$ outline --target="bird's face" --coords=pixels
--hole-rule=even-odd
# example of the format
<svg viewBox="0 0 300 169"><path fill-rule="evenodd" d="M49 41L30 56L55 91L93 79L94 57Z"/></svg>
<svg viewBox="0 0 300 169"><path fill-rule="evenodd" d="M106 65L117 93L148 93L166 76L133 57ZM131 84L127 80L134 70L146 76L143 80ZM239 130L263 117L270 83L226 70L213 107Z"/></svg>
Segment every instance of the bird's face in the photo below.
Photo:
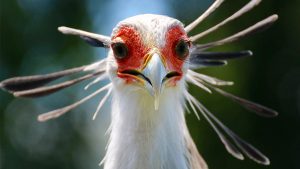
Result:
<svg viewBox="0 0 300 169"><path fill-rule="evenodd" d="M113 31L112 36L110 37L62 26L57 29L63 33L79 36L89 44L95 47L101 47L110 48L108 57L98 62L92 64L43 75L20 77L11 78L0 82L0 88L9 92L18 97L38 97L48 95L85 80L97 77L96 79L87 85L85 89L94 84L108 77L110 78L111 82L91 94L72 104L43 114L38 117L38 121L46 121L60 116L75 108L103 91L108 90L102 99L95 113L93 118L95 118L100 109L106 101L112 91L116 94L124 95L123 91L133 94L130 101L138 106L129 106L123 100L129 98L126 96L117 98L113 106L117 113L112 113L116 120L111 123L112 126L120 122L126 121L131 118L126 117L128 113L123 117L118 117L124 108L134 107L148 105L148 99L154 97L154 106L157 111L160 95L166 98L162 108L165 113L173 110L169 107L176 108L173 103L177 101L187 101L195 114L199 111L215 130L228 152L238 159L244 159L244 155L261 164L268 165L270 162L268 158L255 148L243 140L229 129L184 88L184 84L185 80L190 83L199 87L211 93L212 90L235 101L247 109L255 112L259 115L267 117L275 117L278 113L271 109L228 93L216 86L223 86L232 85L232 82L225 81L198 73L192 70L204 67L219 66L226 64L226 60L246 56L252 55L252 51L226 52L210 52L204 51L210 48L223 45L253 34L268 27L276 21L278 17L277 15L272 15L241 31L230 36L216 41L203 44L194 44L191 51L191 42L195 42L199 39L217 30L226 24L238 18L252 9L259 4L262 0L252 0L235 13L218 24L198 34L188 37L186 32L190 32L223 3L225 0L216 0L211 7L194 21L186 27L178 20L164 16L158 15L140 15L129 18L120 22ZM75 79L52 85L45 86L54 80L80 72L85 74L80 77ZM192 141L189 152L195 152L195 159L188 159L191 161L199 161L200 156ZM149 98L142 99L145 95L140 95L140 92L132 92L126 89L136 89L136 87L149 93ZM178 113L172 113L179 124L185 120L180 120L183 116L183 109ZM202 166L199 168L208 168L201 159L195 166ZM120 134L112 129L112 138ZM125 123L129 127L136 126L129 123ZM153 109L140 109L146 112ZM172 131L179 132L184 130L176 129ZM180 110L184 105L178 104ZM170 118L172 123L177 122ZM168 89L172 89L165 92L163 96L163 92ZM117 92L120 88L123 92ZM137 93L138 97L132 97ZM138 114L132 113L133 117ZM118 142L117 147L121 147ZM169 124L170 121L164 121Z"/></svg>
<svg viewBox="0 0 300 169"><path fill-rule="evenodd" d="M136 16L125 20L119 23L112 33L110 50L111 59L114 63L109 63L111 70L112 77L118 80L122 80L124 85L138 86L148 91L150 95L157 97L164 89L178 85L183 78L187 70L187 66L186 61L189 56L189 49L191 44L182 24L177 20L168 17L157 15L143 15L141 16Z"/></svg>

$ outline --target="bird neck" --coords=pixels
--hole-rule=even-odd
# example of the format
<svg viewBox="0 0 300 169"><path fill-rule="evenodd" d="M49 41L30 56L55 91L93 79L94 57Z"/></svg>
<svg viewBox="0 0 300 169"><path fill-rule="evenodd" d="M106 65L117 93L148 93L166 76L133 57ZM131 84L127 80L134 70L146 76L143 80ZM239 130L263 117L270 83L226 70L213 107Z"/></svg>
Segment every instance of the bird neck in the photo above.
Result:
<svg viewBox="0 0 300 169"><path fill-rule="evenodd" d="M112 119L110 129L110 139L105 159L104 169L139 169L143 168L148 169L187 169L187 154L184 139L184 129L185 121L184 117L183 100L180 87L176 87L164 90L160 97L158 110L155 110L154 105L154 99L146 91L133 89L129 87L118 88L114 86L115 87L112 106Z"/></svg>

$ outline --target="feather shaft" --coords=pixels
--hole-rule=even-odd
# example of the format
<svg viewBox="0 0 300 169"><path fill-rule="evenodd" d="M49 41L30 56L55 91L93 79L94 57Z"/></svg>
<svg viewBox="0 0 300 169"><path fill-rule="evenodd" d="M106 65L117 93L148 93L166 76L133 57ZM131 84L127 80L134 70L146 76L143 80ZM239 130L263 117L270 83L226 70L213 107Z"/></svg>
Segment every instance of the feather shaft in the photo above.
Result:
<svg viewBox="0 0 300 169"><path fill-rule="evenodd" d="M198 60L223 60L234 59L243 57L252 56L252 52L248 50L246 51L228 52L204 52L200 50L197 50L197 48L191 52L190 58L194 58ZM191 63L195 59L190 59Z"/></svg>
<svg viewBox="0 0 300 169"><path fill-rule="evenodd" d="M112 90L112 88L109 88L107 93L106 94L102 99L99 104L93 116L93 120L95 120L97 116L98 113L106 101L110 95Z"/></svg>
<svg viewBox="0 0 300 169"><path fill-rule="evenodd" d="M203 37L208 34L213 32L220 28L226 24L238 18L252 9L256 6L262 1L260 0L252 0L244 6L239 10L229 17L218 24L203 32L191 37L191 40L194 41L195 41Z"/></svg>
<svg viewBox="0 0 300 169"><path fill-rule="evenodd" d="M109 48L109 46L111 42L110 37L93 33L88 32L81 30L76 29L63 26L59 27L58 26L58 30L64 34L74 35L79 36L88 43L93 46L100 47L104 47Z"/></svg>
<svg viewBox="0 0 300 169"><path fill-rule="evenodd" d="M32 89L39 87L65 76L69 75L83 71L83 69L87 66L83 66L75 68L74 68L61 71L53 73L42 75L25 76L21 77L16 77L5 80L0 83L0 87L5 90L9 92L21 91L25 90Z"/></svg>
<svg viewBox="0 0 300 169"><path fill-rule="evenodd" d="M243 160L244 158L244 156L242 154L235 145L232 144L222 133L206 114L206 112L202 109L201 104L200 102L199 102L192 96L188 93L187 93L186 97L188 97L195 105L199 110L205 119L206 119L218 136L228 152L238 159Z"/></svg>
<svg viewBox="0 0 300 169"><path fill-rule="evenodd" d="M253 102L239 97L224 91L218 88L210 86L212 88L219 93L224 96L229 98L238 103L245 108L251 111L256 113L258 115L265 117L270 117L268 118L275 117L278 115L278 112L269 108Z"/></svg>
<svg viewBox="0 0 300 169"><path fill-rule="evenodd" d="M220 6L224 1L225 0L216 0L207 10L194 21L187 26L185 27L185 31L188 33L189 32L193 29L198 25L205 19Z"/></svg>
<svg viewBox="0 0 300 169"><path fill-rule="evenodd" d="M51 94L76 84L83 81L94 77L104 72L98 72L96 73L92 73L81 77L76 79L67 81L65 82L50 86L42 87L40 87L32 89L15 92L13 92L13 95L16 97L39 97Z"/></svg>
<svg viewBox="0 0 300 169"><path fill-rule="evenodd" d="M218 41L208 43L199 45L197 45L198 48L202 50L206 50L206 49L222 45L236 41L242 38L253 34L263 30L270 26L278 19L278 15L274 14L251 26L237 33Z"/></svg>
<svg viewBox="0 0 300 169"><path fill-rule="evenodd" d="M38 121L43 122L52 119L56 118L66 113L80 105L90 99L94 97L98 94L105 90L109 89L111 87L111 83L109 83L109 84L101 88L95 92L76 102L68 106L61 108L45 113L38 116Z"/></svg>
<svg viewBox="0 0 300 169"><path fill-rule="evenodd" d="M199 102L199 106L205 111L207 115L215 121L222 129L234 142L242 151L247 156L254 161L260 164L267 165L271 164L270 163L269 159L257 149L242 139L238 136L231 130L227 127L219 120L208 110Z"/></svg>

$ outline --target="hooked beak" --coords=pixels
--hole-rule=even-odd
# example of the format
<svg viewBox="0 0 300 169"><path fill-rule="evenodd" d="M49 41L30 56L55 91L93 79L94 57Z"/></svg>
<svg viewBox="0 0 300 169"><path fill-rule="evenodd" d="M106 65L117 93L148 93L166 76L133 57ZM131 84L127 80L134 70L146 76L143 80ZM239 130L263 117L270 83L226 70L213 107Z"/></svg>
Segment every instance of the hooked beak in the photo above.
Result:
<svg viewBox="0 0 300 169"><path fill-rule="evenodd" d="M143 82L144 86L150 94L150 95L154 97L154 104L155 110L157 110L159 106L159 98L162 91L165 86L166 82L173 77L180 76L180 73L179 73L175 71L168 71L165 66L165 65L162 60L160 54L156 53L158 52L154 52L149 54L148 53L147 60L144 67L141 71L137 70L133 70L131 69L122 71L121 74L125 74L135 78Z"/></svg>
<svg viewBox="0 0 300 169"><path fill-rule="evenodd" d="M149 92L154 98L154 103L155 109L158 109L159 103L159 97L164 86L164 81L166 80L167 74L168 74L164 64L163 63L161 59L159 54L155 53L151 56L148 57L150 57L150 61L147 64L143 71L142 70L143 75L149 79L150 83L146 84L146 88Z"/></svg>

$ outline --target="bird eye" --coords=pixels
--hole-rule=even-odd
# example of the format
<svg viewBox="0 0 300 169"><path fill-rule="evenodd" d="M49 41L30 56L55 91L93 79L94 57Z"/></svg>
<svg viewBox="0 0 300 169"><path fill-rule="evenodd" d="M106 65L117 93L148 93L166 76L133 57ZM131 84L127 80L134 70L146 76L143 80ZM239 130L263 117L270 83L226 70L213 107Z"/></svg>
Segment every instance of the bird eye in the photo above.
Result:
<svg viewBox="0 0 300 169"><path fill-rule="evenodd" d="M178 59L183 59L188 55L189 51L189 46L188 42L187 42L182 39L182 40L179 41L175 47L175 49L176 55L180 58Z"/></svg>
<svg viewBox="0 0 300 169"><path fill-rule="evenodd" d="M127 57L128 53L128 46L127 48L126 44L119 42L112 44L112 48L114 55L117 59L122 59L126 57Z"/></svg>

